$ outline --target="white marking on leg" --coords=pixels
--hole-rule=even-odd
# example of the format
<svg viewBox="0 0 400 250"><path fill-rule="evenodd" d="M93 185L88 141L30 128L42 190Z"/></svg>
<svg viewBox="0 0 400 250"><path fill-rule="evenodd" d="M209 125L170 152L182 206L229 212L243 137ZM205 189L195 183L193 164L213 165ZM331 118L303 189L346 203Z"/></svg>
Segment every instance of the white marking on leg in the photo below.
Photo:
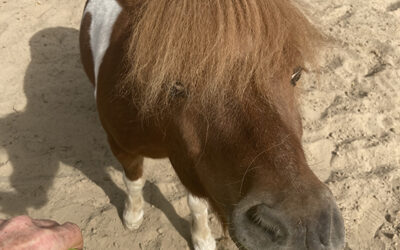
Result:
<svg viewBox="0 0 400 250"><path fill-rule="evenodd" d="M90 43L91 49L93 56L94 61L95 85L95 96L96 98L97 86L97 82L100 66L103 60L104 55L109 46L110 40L114 25L118 17L122 10L122 8L116 0L90 0L87 5L84 14L89 13L91 14L91 23L89 32L90 34Z"/></svg>
<svg viewBox="0 0 400 250"><path fill-rule="evenodd" d="M212 235L208 223L208 216L207 205L205 201L198 198L188 193L188 204L192 214L192 222L191 229L193 245L195 250L212 250L216 249L216 245L215 240Z"/></svg>
<svg viewBox="0 0 400 250"><path fill-rule="evenodd" d="M123 178L125 184L127 188L128 198L126 201L124 210L123 214L123 218L125 226L130 230L134 230L138 229L141 224L143 220L143 206L144 202L143 200L142 191L144 184L144 179L140 178L135 181L130 181L124 174Z"/></svg>

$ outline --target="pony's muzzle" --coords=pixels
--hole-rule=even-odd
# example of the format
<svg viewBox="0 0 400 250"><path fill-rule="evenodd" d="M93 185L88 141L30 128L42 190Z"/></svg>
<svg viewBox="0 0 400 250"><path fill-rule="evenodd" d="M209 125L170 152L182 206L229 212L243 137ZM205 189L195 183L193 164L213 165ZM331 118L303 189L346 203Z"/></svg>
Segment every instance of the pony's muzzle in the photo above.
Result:
<svg viewBox="0 0 400 250"><path fill-rule="evenodd" d="M299 204L296 211L296 206L290 206L289 210L286 203L283 208L282 204L272 204L269 202L258 202L251 199L244 199L235 209L232 215L232 223L230 229L230 234L240 249L256 250L261 249L295 249L301 250L305 249L320 250L335 250L344 248L344 226L342 217L332 197L328 197L319 208L313 203L312 207L304 209Z"/></svg>

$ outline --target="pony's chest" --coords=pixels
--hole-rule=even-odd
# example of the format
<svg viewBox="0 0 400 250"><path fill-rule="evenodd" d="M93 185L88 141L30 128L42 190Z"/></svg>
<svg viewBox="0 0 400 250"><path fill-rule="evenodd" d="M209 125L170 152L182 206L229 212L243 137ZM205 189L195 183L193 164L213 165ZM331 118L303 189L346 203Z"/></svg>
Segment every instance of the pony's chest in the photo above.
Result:
<svg viewBox="0 0 400 250"><path fill-rule="evenodd" d="M118 4L117 0L89 0L86 7L84 12L84 16L90 13L91 21L89 28L90 44L91 51L93 56L94 67L95 81L95 85L97 85L97 81L99 70L103 60L103 58L110 44L110 40L116 21L122 10L122 7Z"/></svg>

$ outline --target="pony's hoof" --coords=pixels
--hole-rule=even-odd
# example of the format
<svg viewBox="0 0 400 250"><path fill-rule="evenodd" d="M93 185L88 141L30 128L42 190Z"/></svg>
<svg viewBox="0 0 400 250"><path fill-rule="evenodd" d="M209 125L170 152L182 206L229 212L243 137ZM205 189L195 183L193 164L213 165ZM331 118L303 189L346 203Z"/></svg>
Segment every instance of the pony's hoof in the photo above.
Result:
<svg viewBox="0 0 400 250"><path fill-rule="evenodd" d="M216 248L216 244L215 240L210 233L206 238L203 239L195 237L191 240L193 240L193 245L195 250L215 250Z"/></svg>
<svg viewBox="0 0 400 250"><path fill-rule="evenodd" d="M123 215L123 219L125 227L130 230L137 230L140 226L143 220L143 210L142 210L138 212L134 212L130 210L125 210Z"/></svg>

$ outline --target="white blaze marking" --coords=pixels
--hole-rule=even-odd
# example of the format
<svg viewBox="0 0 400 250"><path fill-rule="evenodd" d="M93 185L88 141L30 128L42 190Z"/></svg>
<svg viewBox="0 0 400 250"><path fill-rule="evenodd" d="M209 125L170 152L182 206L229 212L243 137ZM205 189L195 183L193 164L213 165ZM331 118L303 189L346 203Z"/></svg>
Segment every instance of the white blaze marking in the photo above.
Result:
<svg viewBox="0 0 400 250"><path fill-rule="evenodd" d="M93 56L94 63L95 83L95 95L96 97L97 86L97 82L99 71L100 66L102 62L104 55L109 46L110 40L114 25L122 9L116 0L90 0L86 7L84 14L89 13L91 14L91 23L89 32L90 34L90 44Z"/></svg>

